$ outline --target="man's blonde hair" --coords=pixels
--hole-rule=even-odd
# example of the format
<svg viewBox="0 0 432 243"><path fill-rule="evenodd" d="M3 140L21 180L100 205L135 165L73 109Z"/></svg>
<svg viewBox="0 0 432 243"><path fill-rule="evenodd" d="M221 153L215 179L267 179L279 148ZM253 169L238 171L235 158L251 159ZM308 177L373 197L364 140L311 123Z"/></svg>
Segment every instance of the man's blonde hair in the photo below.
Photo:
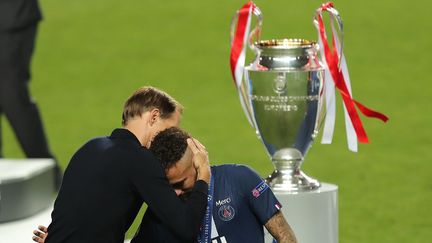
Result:
<svg viewBox="0 0 432 243"><path fill-rule="evenodd" d="M165 92L153 87L149 86L144 86L135 91L127 100L124 105L122 117L122 124L123 126L127 125L128 121L133 118L137 116L141 116L145 112L155 108L159 109L161 118L166 119L170 117L176 110L182 111L183 107L173 98Z"/></svg>

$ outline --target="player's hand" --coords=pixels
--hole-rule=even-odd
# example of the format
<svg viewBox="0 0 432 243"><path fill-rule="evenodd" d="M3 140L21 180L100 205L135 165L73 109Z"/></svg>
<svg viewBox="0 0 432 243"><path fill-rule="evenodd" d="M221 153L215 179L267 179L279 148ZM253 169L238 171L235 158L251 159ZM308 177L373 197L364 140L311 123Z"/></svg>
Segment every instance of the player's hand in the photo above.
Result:
<svg viewBox="0 0 432 243"><path fill-rule="evenodd" d="M209 162L208 153L204 146L197 140L193 138L188 138L190 139L187 139L188 146L191 150L193 154L193 162L194 166L197 171L198 175L197 176L197 180L203 180L207 182L208 184L210 181L210 167Z"/></svg>
<svg viewBox="0 0 432 243"><path fill-rule="evenodd" d="M39 225L38 228L38 230L34 230L33 233L33 238L32 236L33 241L40 243L44 243L47 236L48 236L48 232L47 227L43 226L44 225Z"/></svg>

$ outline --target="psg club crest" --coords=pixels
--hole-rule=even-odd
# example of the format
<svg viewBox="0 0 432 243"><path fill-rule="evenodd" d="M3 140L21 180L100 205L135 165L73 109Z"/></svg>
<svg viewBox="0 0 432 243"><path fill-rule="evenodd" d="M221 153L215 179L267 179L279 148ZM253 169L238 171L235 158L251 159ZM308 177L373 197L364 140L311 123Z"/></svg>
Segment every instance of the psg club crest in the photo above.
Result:
<svg viewBox="0 0 432 243"><path fill-rule="evenodd" d="M235 211L233 207L230 205L223 205L219 208L218 212L219 218L224 221L229 221L233 219L235 215Z"/></svg>

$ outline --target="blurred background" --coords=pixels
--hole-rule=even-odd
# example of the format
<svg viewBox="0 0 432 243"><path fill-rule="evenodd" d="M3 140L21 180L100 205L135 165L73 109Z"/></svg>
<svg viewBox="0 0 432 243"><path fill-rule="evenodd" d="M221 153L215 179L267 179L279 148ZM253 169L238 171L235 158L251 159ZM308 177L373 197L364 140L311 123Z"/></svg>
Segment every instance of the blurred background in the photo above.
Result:
<svg viewBox="0 0 432 243"><path fill-rule="evenodd" d="M73 153L85 142L94 136L105 136L121 124L122 103L139 86L152 85L168 92L185 106L182 127L206 144L212 163L241 163L251 165L265 178L273 169L269 158L243 113L229 70L229 27L232 15L247 1L233 0L206 1L94 0L39 0L45 17L40 26L32 68L31 91L38 103L51 147L64 169ZM365 105L389 115L390 121L386 124L374 119L361 118L371 141L368 145L360 144L358 153L348 152L341 104L339 99L335 138L332 145L323 145L317 140L307 155L302 169L310 176L339 186L339 242L430 242L432 235L432 157L428 147L432 145L431 130L432 119L430 104L431 87L429 54L432 41L430 30L432 2L424 0L409 2L382 0L346 1L334 0L335 7L339 10L345 25L345 51L352 83L354 97ZM303 38L316 40L316 30L312 23L315 9L324 1L312 0L270 1L256 0L264 15L262 39L281 38ZM4 157L20 158L24 156L6 120L3 118ZM134 224L128 235L132 236L138 224Z"/></svg>

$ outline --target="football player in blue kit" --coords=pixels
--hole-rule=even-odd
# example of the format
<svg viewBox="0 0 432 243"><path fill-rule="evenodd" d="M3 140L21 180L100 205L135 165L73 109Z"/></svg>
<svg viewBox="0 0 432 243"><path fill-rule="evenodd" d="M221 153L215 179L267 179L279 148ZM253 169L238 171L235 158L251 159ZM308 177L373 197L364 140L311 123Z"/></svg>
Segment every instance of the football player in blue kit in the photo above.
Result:
<svg viewBox="0 0 432 243"><path fill-rule="evenodd" d="M209 188L207 211L203 219L200 234L197 238L197 242L202 243L264 243L264 234L263 225L278 243L297 243L296 237L280 210L281 205L267 184L257 173L247 166L232 164L211 166L211 180ZM154 155L158 158L166 172L167 178L178 196L187 201L188 191L193 187L196 180L196 171L193 166L192 159L192 153L188 147L187 140L191 135L176 127L172 127L158 133L151 142L150 149ZM165 227L155 214L148 208L139 228L131 243L172 243L181 242L175 234ZM34 241L43 243L45 238L44 227L40 226L39 231L34 231Z"/></svg>
<svg viewBox="0 0 432 243"><path fill-rule="evenodd" d="M278 242L288 243L297 242L294 234L280 210L281 205L267 184L255 171L245 165L227 164L225 165L211 166L211 181L209 189L208 206L201 228L201 232L198 238L197 242L222 243L264 243L264 226ZM192 153L187 147L187 140L190 136L179 128L173 127L160 132L153 140L150 147L151 151L160 161L173 188L180 197L187 199L187 191L193 187L195 181L196 173L192 165ZM140 228L131 243L158 242L179 242L176 236L162 225L155 214L148 209L143 218Z"/></svg>

